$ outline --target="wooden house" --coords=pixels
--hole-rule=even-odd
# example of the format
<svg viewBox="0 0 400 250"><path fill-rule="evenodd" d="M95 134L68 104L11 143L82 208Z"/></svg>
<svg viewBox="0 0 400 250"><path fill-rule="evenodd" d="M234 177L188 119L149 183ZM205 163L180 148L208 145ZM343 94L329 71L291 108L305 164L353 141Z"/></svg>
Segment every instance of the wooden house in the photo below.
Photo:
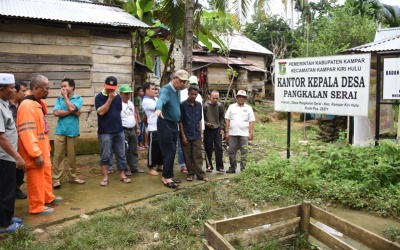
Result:
<svg viewBox="0 0 400 250"><path fill-rule="evenodd" d="M122 9L114 6L92 3L91 1L83 0L68 1L64 0L37 0L33 1L17 0L2 0L0 4L0 72L13 73L16 79L28 82L35 74L41 74L50 79L51 85L51 90L47 100L49 111L50 135L53 137L57 119L52 115L55 100L60 94L60 81L65 77L74 79L76 83L76 93L84 98L84 103L80 117L81 137L97 138L97 115L94 108L94 96L103 89L104 82L107 76L113 75L117 78L119 83L127 83L133 86L135 78L142 79L134 75L135 62L134 57L135 41L132 33L139 28L148 28L149 26L129 14Z"/></svg>
<svg viewBox="0 0 400 250"><path fill-rule="evenodd" d="M236 90L242 89L254 93L260 98L266 94L271 93L272 85L266 89L267 83L267 66L272 62L272 52L257 43L242 35L237 34L230 36L220 36L220 38L226 45L229 49L229 56L223 56L216 53L220 48L214 44L214 52L207 51L205 46L198 50L193 50L193 68L194 74L198 76L201 84L205 90L218 90L223 93L227 92L230 82L231 76L227 72L229 64L239 74L234 79L231 89Z"/></svg>

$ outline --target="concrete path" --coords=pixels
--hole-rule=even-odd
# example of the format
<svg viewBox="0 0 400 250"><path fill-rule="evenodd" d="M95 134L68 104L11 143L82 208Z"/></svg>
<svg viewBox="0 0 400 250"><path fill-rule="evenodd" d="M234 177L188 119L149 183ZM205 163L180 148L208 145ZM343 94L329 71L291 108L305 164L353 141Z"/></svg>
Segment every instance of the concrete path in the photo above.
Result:
<svg viewBox="0 0 400 250"><path fill-rule="evenodd" d="M191 182L186 181L186 174L180 173L179 168L175 165L175 178L180 179L182 182L178 189L171 189L164 186L161 180L161 173L157 176L152 176L146 173L136 173L131 177L132 183L126 184L119 181L119 174L115 173L109 176L109 185L105 187L100 187L101 176L85 179L86 184L80 185L67 183L63 183L60 189L54 190L54 195L63 197L63 202L52 204L55 208L55 213L48 215L30 215L28 212L28 200L16 200L15 216L25 218L26 224L30 227L43 227L59 223L68 220L77 218L82 214L90 214L114 208L124 204L129 204L164 193L182 189L189 186L199 185L205 182L203 181L195 180ZM218 178L226 178L235 174L223 174L217 173L215 172L206 174L210 180L214 180ZM25 191L26 185L22 185L22 190ZM225 169L229 169L226 165Z"/></svg>

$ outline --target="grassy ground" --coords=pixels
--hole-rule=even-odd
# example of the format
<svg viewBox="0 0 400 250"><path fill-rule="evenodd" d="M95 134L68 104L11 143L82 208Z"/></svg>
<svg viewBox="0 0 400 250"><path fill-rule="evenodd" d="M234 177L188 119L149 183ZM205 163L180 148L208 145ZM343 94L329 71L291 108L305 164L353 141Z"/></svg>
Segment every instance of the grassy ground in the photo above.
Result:
<svg viewBox="0 0 400 250"><path fill-rule="evenodd" d="M93 215L90 220L82 219L46 229L46 233L35 237L30 230L24 230L10 236L0 243L1 249L150 249L202 249L204 222L210 219L219 220L298 203L305 199L311 200L315 203L328 202L336 202L341 205L341 198L332 196L335 194L347 194L345 202L357 205L362 200L364 208L373 206L360 190L368 187L362 187L353 180L349 181L340 168L341 164L347 166L349 162L340 161L344 158L360 162L371 153L331 144L300 146L297 141L305 139L312 140L316 131L312 123L306 123L312 128L304 135L303 122L293 119L291 137L293 154L299 156L290 161L283 158L286 154L286 120L277 120L283 114L273 114L271 105L257 104L255 108L257 118L254 141L250 145L247 170L232 178L207 183L176 192L163 195L129 206L122 206L118 209ZM284 247L279 246L276 239L249 237L249 242L244 242L233 236L230 241L236 249L313 249L299 236L297 241ZM397 240L399 230L391 227L386 234ZM326 177L335 185L337 176L339 180L346 185L328 186ZM396 210L390 210L387 215L397 216ZM385 154L396 154L390 146ZM362 172L349 173L346 169L348 175L359 176ZM383 161L388 171L392 170ZM383 189L383 192L398 189ZM397 208L396 203L391 203L392 207ZM357 171L357 166L353 164Z"/></svg>

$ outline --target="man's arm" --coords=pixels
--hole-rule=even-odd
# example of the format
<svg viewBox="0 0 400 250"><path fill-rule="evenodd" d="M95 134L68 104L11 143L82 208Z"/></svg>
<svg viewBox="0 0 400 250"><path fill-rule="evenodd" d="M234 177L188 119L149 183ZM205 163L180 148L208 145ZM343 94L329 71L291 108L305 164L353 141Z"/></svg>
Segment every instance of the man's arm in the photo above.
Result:
<svg viewBox="0 0 400 250"><path fill-rule="evenodd" d="M249 125L250 129L249 134L249 138L247 139L252 140L253 139L254 131L254 122L250 122Z"/></svg>
<svg viewBox="0 0 400 250"><path fill-rule="evenodd" d="M181 122L179 122L179 127L181 135L182 143L183 144L187 144L187 142L188 144L187 139L184 132L183 123Z"/></svg>
<svg viewBox="0 0 400 250"><path fill-rule="evenodd" d="M23 170L25 167L25 163L24 161L18 152L14 149L12 145L6 136L4 132L0 132L0 147L8 154L13 158L15 159L16 163L16 167Z"/></svg>
<svg viewBox="0 0 400 250"><path fill-rule="evenodd" d="M225 121L225 135L228 140L229 138L229 131L230 121L231 120L227 119Z"/></svg>
<svg viewBox="0 0 400 250"><path fill-rule="evenodd" d="M107 103L105 103L97 109L97 111L98 115L103 116L107 113L113 100L116 96L115 90L114 92L109 93L108 98L106 102Z"/></svg>

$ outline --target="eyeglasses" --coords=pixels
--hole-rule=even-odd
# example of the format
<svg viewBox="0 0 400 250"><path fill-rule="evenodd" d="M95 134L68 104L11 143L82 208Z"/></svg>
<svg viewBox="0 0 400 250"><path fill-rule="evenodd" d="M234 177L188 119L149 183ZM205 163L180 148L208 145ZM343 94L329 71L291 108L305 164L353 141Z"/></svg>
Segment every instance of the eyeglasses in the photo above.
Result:
<svg viewBox="0 0 400 250"><path fill-rule="evenodd" d="M42 89L48 92L49 92L50 88L51 87L45 88L41 86L37 86L37 87Z"/></svg>

